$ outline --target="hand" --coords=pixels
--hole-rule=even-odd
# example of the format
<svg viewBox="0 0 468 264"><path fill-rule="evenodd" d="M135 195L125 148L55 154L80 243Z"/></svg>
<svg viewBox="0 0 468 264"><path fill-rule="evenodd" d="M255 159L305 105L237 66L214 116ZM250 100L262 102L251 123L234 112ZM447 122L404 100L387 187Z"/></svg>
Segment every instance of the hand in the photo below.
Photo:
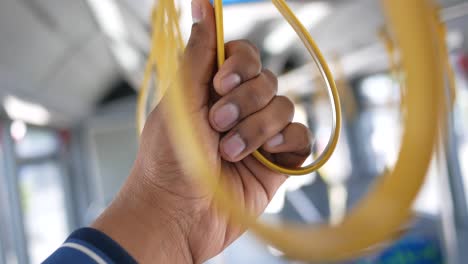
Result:
<svg viewBox="0 0 468 264"><path fill-rule="evenodd" d="M196 126L196 133L200 136L215 175L223 175L239 199L239 203L252 213L261 214L279 187L288 177L269 170L250 155L253 151L260 148L267 157L279 164L290 167L299 167L310 153L310 139L308 129L301 124L291 123L294 113L294 105L287 97L277 96L277 79L271 72L262 68L259 53L256 47L245 41L234 41L226 44L226 62L216 73L216 42L214 12L208 0L195 0L192 4L194 22L192 32L183 60L184 69L189 71L191 78L185 81L191 119ZM117 198L93 226L111 236L128 250L139 262L182 263L201 263L218 254L244 232L244 228L231 223L229 217L218 213L211 193L202 191L192 178L189 171L183 171L183 161L175 155L168 127L171 121L167 112L167 102L164 98L156 109L149 116L142 135L140 148L132 173Z"/></svg>

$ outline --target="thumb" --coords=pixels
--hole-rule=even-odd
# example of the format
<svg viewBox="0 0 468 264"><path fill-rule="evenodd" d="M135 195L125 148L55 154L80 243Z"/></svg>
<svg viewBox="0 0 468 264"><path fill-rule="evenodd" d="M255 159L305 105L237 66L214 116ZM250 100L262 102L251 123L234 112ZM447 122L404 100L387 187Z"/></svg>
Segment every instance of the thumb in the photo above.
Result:
<svg viewBox="0 0 468 264"><path fill-rule="evenodd" d="M184 69L189 82L187 87L199 106L206 104L208 99L208 88L212 86L212 81L216 68L216 29L214 11L212 6L208 0L193 0L191 4L193 24L192 26L191 35L185 50L184 59Z"/></svg>

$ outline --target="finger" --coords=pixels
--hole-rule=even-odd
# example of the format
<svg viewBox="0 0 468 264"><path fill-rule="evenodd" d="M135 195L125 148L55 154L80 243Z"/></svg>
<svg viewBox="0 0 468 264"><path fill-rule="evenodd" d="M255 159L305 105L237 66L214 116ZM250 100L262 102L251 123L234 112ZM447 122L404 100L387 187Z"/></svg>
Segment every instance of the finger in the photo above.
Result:
<svg viewBox="0 0 468 264"><path fill-rule="evenodd" d="M224 159L232 162L236 162L241 160L263 145L266 141L284 129L291 121L294 115L294 105L287 97L281 96L276 96L266 107L245 119L236 126L221 140L220 151Z"/></svg>
<svg viewBox="0 0 468 264"><path fill-rule="evenodd" d="M285 129L268 140L262 147L263 150L269 153L275 154L273 157L275 162L280 165L293 168L300 166L311 153L312 137L308 128L302 124L298 123L290 123Z"/></svg>
<svg viewBox="0 0 468 264"><path fill-rule="evenodd" d="M236 40L238 41L233 41L226 44L226 60L225 62L216 74L214 78L213 83L215 90L219 95L224 95L242 83L256 77L261 73L262 67L259 51L254 45L247 41L243 40Z"/></svg>
<svg viewBox="0 0 468 264"><path fill-rule="evenodd" d="M213 128L220 132L224 132L227 131L233 127L241 120L267 106L274 97L277 91L278 82L276 76L268 70L264 70L259 76L243 84L220 99L215 104L210 110L209 120Z"/></svg>
<svg viewBox="0 0 468 264"><path fill-rule="evenodd" d="M193 99L195 103L201 105L205 104L208 99L208 89L211 85L211 81L214 75L216 68L215 62L216 50L216 34L214 13L211 5L208 0L192 0L192 17L194 22L192 26L191 34L184 54L183 61L185 81L188 92L189 93L187 97Z"/></svg>
<svg viewBox="0 0 468 264"><path fill-rule="evenodd" d="M307 156L311 153L311 135L309 129L304 125L300 123L290 123L284 130L277 134L266 142L262 147L266 151L270 153L280 153L289 152Z"/></svg>

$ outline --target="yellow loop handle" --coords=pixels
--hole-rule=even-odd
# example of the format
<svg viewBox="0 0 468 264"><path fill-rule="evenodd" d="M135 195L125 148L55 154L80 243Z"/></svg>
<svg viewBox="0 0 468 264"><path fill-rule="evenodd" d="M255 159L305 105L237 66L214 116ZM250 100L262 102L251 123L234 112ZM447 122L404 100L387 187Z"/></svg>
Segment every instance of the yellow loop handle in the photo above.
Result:
<svg viewBox="0 0 468 264"><path fill-rule="evenodd" d="M363 201L337 226L322 225L308 228L295 224L286 225L286 228L279 229L267 224L258 222L255 217L239 207L235 197L224 184L219 182L220 177L213 172L201 145L196 136L185 131L192 131L192 124L186 113L182 88L175 86L169 97L172 120L178 120L171 125L177 153L182 159L188 161L186 165L203 185L213 191L214 197L221 206L220 209L229 214L236 223L247 226L260 237L291 257L312 261L332 261L355 257L364 253L371 247L381 242L395 238L400 232L401 227L408 222L411 212L411 205L423 181L431 158L436 132L440 97L437 90L441 88L441 78L435 57L434 36L429 26L429 4L424 0L385 0L389 16L395 27L395 34L399 42L404 60L403 67L408 76L406 80L408 89L407 117L405 121L406 127L402 142L401 154L393 172L381 178L370 192L368 197Z"/></svg>
<svg viewBox="0 0 468 264"><path fill-rule="evenodd" d="M341 113L341 106L338 91L330 69L325 59L317 45L314 41L305 27L301 23L284 0L272 0L272 2L298 35L312 57L326 83L332 108L332 129L330 137L326 147L316 160L307 166L299 168L285 168L270 161L257 150L251 154L265 166L272 170L280 173L294 176L310 174L323 166L329 160L333 153L338 142L340 133L342 120ZM224 46L223 19L223 0L214 0L217 36L217 55L219 68L224 63L225 57Z"/></svg>
<svg viewBox="0 0 468 264"><path fill-rule="evenodd" d="M440 7L435 7L434 10L434 16L433 16L436 29L438 37L439 50L439 54L441 61L441 65L443 65L448 83L448 86L450 94L450 109L454 106L456 99L457 92L456 89L456 84L455 75L449 59L449 50L446 43L447 32L447 28L445 23L441 21L440 16Z"/></svg>
<svg viewBox="0 0 468 264"><path fill-rule="evenodd" d="M399 87L400 95L400 108L402 112L404 111L406 102L405 97L405 88L402 84L401 71L399 68L399 64L396 55L397 51L394 43L385 28L378 33L379 37L383 44L389 61L390 73L392 77L392 81L396 83Z"/></svg>
<svg viewBox="0 0 468 264"><path fill-rule="evenodd" d="M280 228L257 221L257 217L238 205L238 200L222 179L226 178L213 170L212 163L206 155L205 147L194 132L194 125L189 117L181 78L175 78L170 90L167 94L169 119L175 121L169 124L171 141L178 156L187 170L198 180L199 184L212 193L215 203L220 211L229 215L234 224L247 227L259 237L279 249L289 257L302 260L323 262L343 260L360 256L381 243L395 238L401 234L402 227L408 223L412 210L411 206L423 182L431 160L437 132L437 127L440 117L440 108L443 97L443 84L442 71L438 64L440 60L436 56L438 50L434 42L436 38L431 23L431 6L427 0L383 0L385 9L395 33L396 42L400 48L402 56L402 68L406 74L407 99L405 125L399 157L393 171L378 180L365 199L355 206L340 224L333 226L325 225L313 225L285 224ZM164 72L168 78L175 76L177 69L174 64L183 49L179 47L171 47L164 51L164 55L155 62L159 73ZM159 33L158 40L168 47L171 42L178 38L180 33L173 28ZM166 9L174 6L173 0L159 0L158 5L166 4L163 15L170 18L172 13Z"/></svg>

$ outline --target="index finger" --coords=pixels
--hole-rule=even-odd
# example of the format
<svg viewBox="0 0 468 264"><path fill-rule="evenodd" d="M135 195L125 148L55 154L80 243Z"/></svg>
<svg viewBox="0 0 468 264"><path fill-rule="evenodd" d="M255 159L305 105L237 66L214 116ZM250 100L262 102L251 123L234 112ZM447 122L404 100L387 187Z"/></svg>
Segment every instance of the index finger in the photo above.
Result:
<svg viewBox="0 0 468 264"><path fill-rule="evenodd" d="M241 84L256 77L261 73L262 67L259 51L253 44L245 40L230 41L226 45L226 60L214 77L213 84L216 92L222 96Z"/></svg>

